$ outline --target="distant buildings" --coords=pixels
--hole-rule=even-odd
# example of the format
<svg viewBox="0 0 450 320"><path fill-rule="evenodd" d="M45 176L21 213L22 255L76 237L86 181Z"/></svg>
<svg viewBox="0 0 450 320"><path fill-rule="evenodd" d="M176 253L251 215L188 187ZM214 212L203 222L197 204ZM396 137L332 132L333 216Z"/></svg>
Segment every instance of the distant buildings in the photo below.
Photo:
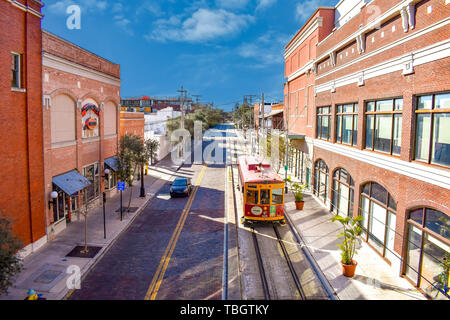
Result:
<svg viewBox="0 0 450 320"><path fill-rule="evenodd" d="M290 151L289 170L303 182L309 184L316 199L337 215L363 216L363 238L395 272L409 280L423 292L428 292L442 269L439 264L450 249L450 81L449 73L450 57L449 19L450 3L446 1L382 1L359 1L342 0L334 7L319 7L285 47L285 119L289 136L294 147Z"/></svg>
<svg viewBox="0 0 450 320"><path fill-rule="evenodd" d="M121 111L138 112L142 112L149 113L156 112L163 109L169 108L173 108L174 111L181 111L181 103L182 101L180 97L174 98L157 98L144 96L137 98L127 98L121 100ZM192 111L192 106L193 102L191 98L187 98L184 102L184 107L186 112Z"/></svg>
<svg viewBox="0 0 450 320"><path fill-rule="evenodd" d="M151 114L145 114L145 139L151 139L159 141L159 147L157 152L156 161L161 160L171 152L173 147L170 141L167 130L166 126L169 119L173 119L181 116L181 111L174 111L172 107L169 107L158 111Z"/></svg>

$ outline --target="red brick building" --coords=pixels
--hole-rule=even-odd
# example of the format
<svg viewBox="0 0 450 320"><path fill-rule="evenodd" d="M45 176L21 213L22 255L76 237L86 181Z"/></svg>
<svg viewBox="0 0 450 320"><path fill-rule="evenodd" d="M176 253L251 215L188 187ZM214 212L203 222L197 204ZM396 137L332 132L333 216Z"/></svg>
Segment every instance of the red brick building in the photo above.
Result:
<svg viewBox="0 0 450 320"><path fill-rule="evenodd" d="M318 9L288 45L285 52L286 66L285 100L286 112L296 123L289 127L289 133L303 136L296 142L297 148L292 151L289 165L299 178L310 184L315 197L337 215L363 215L364 239L400 276L405 277L425 293L430 292L431 285L442 270L440 263L450 249L450 63L450 2L443 0L409 1L375 0L370 2L341 0L334 8ZM310 42L317 37L312 48ZM295 56L298 49L300 56Z"/></svg>
<svg viewBox="0 0 450 320"><path fill-rule="evenodd" d="M0 209L3 213L12 223L12 228L22 241L25 247L22 253L25 255L39 248L46 240L46 228L44 212L43 168L42 113L41 48L41 8L43 4L39 1L17 0L19 1L0 1L0 37L1 41L0 52L0 91L2 98L2 107L0 111L0 135L2 139L0 146L0 153L2 157L0 164Z"/></svg>
<svg viewBox="0 0 450 320"><path fill-rule="evenodd" d="M136 135L140 136L144 139L145 117L144 112L130 112L120 111L120 137L124 136L125 134Z"/></svg>
<svg viewBox="0 0 450 320"><path fill-rule="evenodd" d="M120 66L111 62L44 30L42 34L43 66L42 74L43 92L44 155L45 167L45 202L46 220L50 239L71 221L80 217L79 208L85 203L93 206L101 204L102 192L113 190L116 183L115 172L116 166L114 160L118 150L119 134L120 74ZM50 197L53 191L57 191L57 197L54 201ZM109 169L111 174L105 179L105 169Z"/></svg>

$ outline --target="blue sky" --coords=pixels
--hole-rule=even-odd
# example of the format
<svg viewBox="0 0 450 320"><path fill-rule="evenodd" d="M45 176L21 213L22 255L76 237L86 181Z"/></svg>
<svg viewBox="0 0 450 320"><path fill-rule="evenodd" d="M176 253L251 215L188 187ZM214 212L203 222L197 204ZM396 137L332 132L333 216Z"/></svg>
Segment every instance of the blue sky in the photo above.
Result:
<svg viewBox="0 0 450 320"><path fill-rule="evenodd" d="M267 101L282 100L284 71L283 56L284 47L319 5L334 6L338 0L309 0L305 1L285 0L197 0L192 1L178 0L44 0L42 28L47 30L103 57L121 65L121 97L146 95L153 96L175 96L182 84L189 94L199 94L202 102L212 102L221 109L230 110L236 102L242 102L243 95L253 94L259 96L264 92ZM69 16L65 11L72 3L81 7L81 29L69 30L65 24Z"/></svg>

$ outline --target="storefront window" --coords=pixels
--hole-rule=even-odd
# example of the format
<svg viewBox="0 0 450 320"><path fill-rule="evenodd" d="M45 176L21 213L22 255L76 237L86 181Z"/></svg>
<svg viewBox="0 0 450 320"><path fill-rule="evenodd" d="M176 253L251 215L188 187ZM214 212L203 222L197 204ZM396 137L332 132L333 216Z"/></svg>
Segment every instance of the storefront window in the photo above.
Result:
<svg viewBox="0 0 450 320"><path fill-rule="evenodd" d="M86 199L88 202L98 197L100 193L99 178L99 165L98 163L94 163L94 164L87 166L83 168L83 174L91 183L86 189Z"/></svg>
<svg viewBox="0 0 450 320"><path fill-rule="evenodd" d="M327 195L328 177L328 168L324 161L323 160L319 160L315 162L314 181L314 194L318 197L324 202L326 202Z"/></svg>
<svg viewBox="0 0 450 320"><path fill-rule="evenodd" d="M363 218L362 224L364 239L370 244L384 257L390 261L395 257L394 250L394 246L396 219L396 205L391 195L380 185L374 182L370 182L363 186L363 191L361 194L361 209L360 213Z"/></svg>
<svg viewBox="0 0 450 320"><path fill-rule="evenodd" d="M342 168L336 170L333 176L333 194L332 211L344 217L352 214L353 210L354 194L354 189L353 191L354 184L353 180L346 170Z"/></svg>
<svg viewBox="0 0 450 320"><path fill-rule="evenodd" d="M450 259L450 236L449 232L450 226L450 221L449 216L437 210L426 208L421 208L410 212L408 222L408 244L406 254L406 262L405 273L417 286L421 288L433 299L450 299L448 288L449 284L448 281L449 277L448 262L446 268L444 263L445 259Z"/></svg>

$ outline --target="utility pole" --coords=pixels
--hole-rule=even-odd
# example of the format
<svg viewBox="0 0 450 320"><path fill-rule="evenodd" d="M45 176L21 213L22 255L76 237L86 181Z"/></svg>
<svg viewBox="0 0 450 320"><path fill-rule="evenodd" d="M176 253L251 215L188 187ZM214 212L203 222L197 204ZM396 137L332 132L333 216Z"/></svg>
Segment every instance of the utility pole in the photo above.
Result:
<svg viewBox="0 0 450 320"><path fill-rule="evenodd" d="M184 129L184 109L185 93L187 93L187 91L183 89L183 86L181 86L181 90L178 90L176 91L181 93L180 102L181 120L181 128Z"/></svg>
<svg viewBox="0 0 450 320"><path fill-rule="evenodd" d="M196 98L196 107L200 106L199 105L199 98L202 96L200 95L191 95Z"/></svg>
<svg viewBox="0 0 450 320"><path fill-rule="evenodd" d="M181 93L180 104L181 115L181 119L180 123L181 129L184 129L184 108L185 94L188 92L182 88L184 87L182 86L181 85L181 90L178 90L176 91ZM183 147L184 139L183 137L183 141L181 144L180 156L183 158L184 156L184 149Z"/></svg>

